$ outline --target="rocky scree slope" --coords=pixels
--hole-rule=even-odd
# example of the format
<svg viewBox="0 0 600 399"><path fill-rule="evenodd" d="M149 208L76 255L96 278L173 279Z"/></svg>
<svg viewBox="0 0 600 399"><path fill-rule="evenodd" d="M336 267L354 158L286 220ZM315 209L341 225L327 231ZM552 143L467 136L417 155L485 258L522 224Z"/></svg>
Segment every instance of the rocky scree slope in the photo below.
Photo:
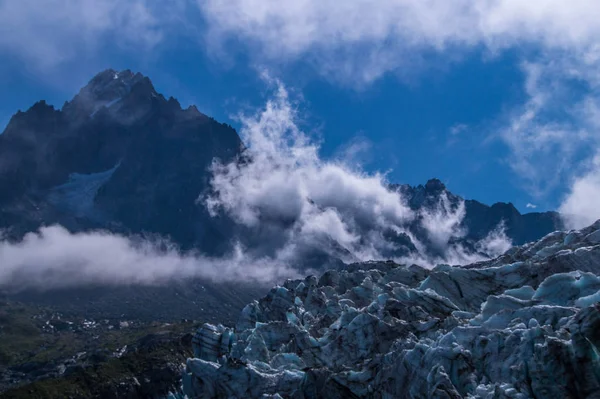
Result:
<svg viewBox="0 0 600 399"><path fill-rule="evenodd" d="M206 324L197 331L193 339L194 357L187 360L182 389L189 397L202 398L511 398L600 398L600 226L599 222L581 231L554 232L536 242L513 248L496 259L463 267L438 266L432 270L386 262L360 263L301 280L289 280L271 290L265 297L246 305L234 329Z"/></svg>

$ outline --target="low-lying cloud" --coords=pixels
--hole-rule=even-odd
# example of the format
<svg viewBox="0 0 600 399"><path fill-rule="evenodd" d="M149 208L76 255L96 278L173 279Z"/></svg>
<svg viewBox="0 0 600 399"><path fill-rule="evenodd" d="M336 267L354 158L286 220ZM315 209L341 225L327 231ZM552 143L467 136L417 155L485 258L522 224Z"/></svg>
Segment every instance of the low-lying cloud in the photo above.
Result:
<svg viewBox="0 0 600 399"><path fill-rule="evenodd" d="M165 241L161 241L130 238L108 232L71 233L61 226L49 226L28 234L18 243L0 241L0 287L9 291L17 291L30 288L43 289L61 288L85 285L117 285L134 284L149 285L167 283L174 280L197 278L215 282L227 282L240 281L262 283L271 283L285 278L298 276L295 270L284 264L278 264L272 259L249 259L239 247L228 256L221 258L209 258L196 253L183 254L173 245Z"/></svg>

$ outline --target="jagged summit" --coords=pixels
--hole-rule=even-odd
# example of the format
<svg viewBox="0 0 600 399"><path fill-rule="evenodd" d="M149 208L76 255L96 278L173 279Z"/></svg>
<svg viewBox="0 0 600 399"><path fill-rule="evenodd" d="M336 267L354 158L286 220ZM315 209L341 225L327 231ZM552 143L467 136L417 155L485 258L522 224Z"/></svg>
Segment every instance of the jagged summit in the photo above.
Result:
<svg viewBox="0 0 600 399"><path fill-rule="evenodd" d="M475 200L465 199L449 191L442 181L436 178L432 178L424 185L413 186L406 184L391 184L390 188L399 192L403 195L411 209L418 212L424 210L436 211L441 205L452 212L458 212L459 204L464 204L464 218L461 223L461 227L467 232L466 238L473 240L481 240L491 231L502 225L514 244L520 245L536 240L550 232L564 228L560 215L556 212L538 212L521 214L515 206L511 203L500 202L488 205Z"/></svg>
<svg viewBox="0 0 600 399"><path fill-rule="evenodd" d="M431 178L433 179L428 180L426 184L425 183L425 188L428 192L437 193L441 192L446 190L446 186L442 183L442 181L436 178Z"/></svg>
<svg viewBox="0 0 600 399"><path fill-rule="evenodd" d="M150 79L140 73L108 69L98 74L59 110L42 100L26 111L15 114L0 138L0 157L3 161L0 170L0 226L22 233L46 224L59 223L76 230L98 227L130 233L152 232L169 237L183 246L190 246L206 234L213 237L221 237L205 212L195 201L207 186L207 170L215 157L229 162L240 152L241 141L234 129L202 114L196 107L183 108L174 97L167 98L156 91ZM212 251L220 245L211 239L203 240Z"/></svg>
<svg viewBox="0 0 600 399"><path fill-rule="evenodd" d="M98 74L93 78L89 82L85 87L81 89L79 95L86 94L93 95L96 99L109 101L125 95L130 92L132 87L136 84L145 80L145 84L154 89L150 80L140 73L134 73L128 69L120 72L118 72L112 69L108 69Z"/></svg>

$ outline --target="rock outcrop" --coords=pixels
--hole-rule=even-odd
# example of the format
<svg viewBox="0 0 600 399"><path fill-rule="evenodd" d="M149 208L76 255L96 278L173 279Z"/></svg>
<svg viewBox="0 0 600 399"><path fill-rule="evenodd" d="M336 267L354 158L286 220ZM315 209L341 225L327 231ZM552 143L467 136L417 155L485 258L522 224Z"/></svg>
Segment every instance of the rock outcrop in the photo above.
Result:
<svg viewBox="0 0 600 399"><path fill-rule="evenodd" d="M183 379L183 390L191 398L480 398L600 398L600 222L580 231L551 233L537 242L514 248L496 259L463 267L438 266L432 270L386 262L360 263L301 280L289 280L269 292L265 297L246 306L234 328L206 325L199 329L193 341L195 357L188 359Z"/></svg>

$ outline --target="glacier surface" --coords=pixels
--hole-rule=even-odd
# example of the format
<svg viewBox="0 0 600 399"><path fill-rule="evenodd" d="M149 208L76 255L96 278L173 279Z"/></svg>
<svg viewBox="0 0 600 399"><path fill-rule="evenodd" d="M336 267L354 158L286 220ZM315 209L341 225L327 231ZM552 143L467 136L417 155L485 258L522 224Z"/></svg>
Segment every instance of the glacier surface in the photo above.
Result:
<svg viewBox="0 0 600 399"><path fill-rule="evenodd" d="M68 210L75 216L93 218L97 216L94 207L94 200L101 186L108 182L114 173L119 167L121 163L117 163L114 167L108 170L100 172L87 174L73 173L70 174L67 182L58 186L51 188L49 196L49 201L60 208Z"/></svg>
<svg viewBox="0 0 600 399"><path fill-rule="evenodd" d="M188 397L201 398L524 398L600 398L600 221L583 230L551 233L537 242L513 248L498 258L462 267L440 265L431 270L388 262L359 263L300 280L289 280L269 292L265 297L246 306L234 328L204 324L193 337L194 357L187 360L182 389Z"/></svg>

